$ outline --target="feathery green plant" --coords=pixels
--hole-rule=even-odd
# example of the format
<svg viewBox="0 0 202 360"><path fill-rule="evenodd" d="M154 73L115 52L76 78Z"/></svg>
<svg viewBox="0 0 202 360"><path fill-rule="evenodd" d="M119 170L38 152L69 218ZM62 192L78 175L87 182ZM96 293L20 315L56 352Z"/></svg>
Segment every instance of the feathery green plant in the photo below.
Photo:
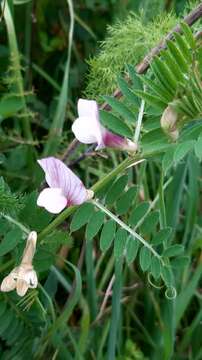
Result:
<svg viewBox="0 0 202 360"><path fill-rule="evenodd" d="M177 21L174 15L161 17L147 24L143 13L141 18L131 14L125 22L120 22L109 30L111 34L95 62L95 72L89 82L89 94L105 101L110 105L110 111L99 111L102 124L110 130L137 142L139 150L134 154L109 151L86 157L81 162L80 153L85 147L78 147L72 155L76 165L73 170L78 172L87 187L94 191L94 198L84 204L67 208L56 217L36 205L39 188L35 184L41 182L42 176L36 163L31 172L27 172L30 160L27 144L14 122L19 107L8 105L6 96L0 102L7 112L1 130L4 135L11 132L17 145L8 139L2 147L4 158L0 166L12 192L2 178L0 182L0 266L2 278L20 263L27 235L32 229L38 232L37 249L33 263L40 281L38 289L32 290L20 301L15 293L2 293L0 297L0 357L4 360L45 359L85 359L170 360L175 357L181 359L189 352L192 359L200 359L201 353L200 335L201 329L201 296L198 290L202 272L201 242L200 197L202 148L201 95L201 44L186 25L182 25L183 34L174 36L168 45L152 63L147 75L139 77L136 73L133 66ZM50 127L50 118L56 103L45 99L51 94L31 94L28 98L34 110L37 105L40 113L32 121L32 129L37 140L37 148L31 140L28 145L40 157L43 153L56 155L61 132L64 124L68 82L73 77L69 61L65 63L63 84L56 107L54 122ZM161 128L162 115L167 107L172 107L179 115L179 137L173 142ZM41 69L41 63L37 70L58 95L58 78ZM108 95L118 85L123 95L120 100ZM20 9L24 6L30 16L31 6L26 0L16 0ZM56 127L58 131L57 140L45 136ZM66 159L66 143L60 144L61 155ZM71 47L78 58L77 42ZM42 0L42 7L49 5L49 0ZM130 81L122 76L126 68ZM41 112L46 120L46 124L41 124ZM15 195L14 191L20 194L26 192L22 198ZM54 24L52 31L57 33L58 27ZM18 23L11 12L11 21ZM96 6L97 2L91 2L91 6ZM77 27L76 37L81 29ZM25 41L32 41L30 36Z"/></svg>
<svg viewBox="0 0 202 360"><path fill-rule="evenodd" d="M101 44L101 48L99 54L88 61L89 67L89 72L87 76L87 86L85 92L85 96L89 98L95 98L101 101L100 96L102 94L111 95L117 87L117 75L125 71L125 64L129 63L135 65L143 58L146 53L160 41L163 35L167 33L176 23L176 16L173 14L165 14L162 18L161 14L152 21L145 24L143 14L130 14L128 18L118 22L113 25L108 27L108 34L105 40Z"/></svg>

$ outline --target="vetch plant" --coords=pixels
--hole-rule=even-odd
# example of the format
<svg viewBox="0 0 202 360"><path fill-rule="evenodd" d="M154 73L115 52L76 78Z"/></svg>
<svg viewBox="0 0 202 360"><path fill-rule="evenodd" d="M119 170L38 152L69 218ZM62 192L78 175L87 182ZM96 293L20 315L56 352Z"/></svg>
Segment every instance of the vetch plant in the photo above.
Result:
<svg viewBox="0 0 202 360"><path fill-rule="evenodd" d="M24 296L29 288L36 288L38 284L37 274L33 267L32 263L36 248L37 237L37 233L35 231L31 231L27 239L26 247L25 247L20 265L14 268L3 280L1 284L1 292L9 292L15 289L19 296Z"/></svg>
<svg viewBox="0 0 202 360"><path fill-rule="evenodd" d="M86 189L80 179L60 160L53 157L49 157L37 161L45 173L45 178L47 183L49 187L42 190L37 200L37 205L44 208L48 211L54 214L58 214L66 207L74 205L79 205L93 197L93 192Z"/></svg>
<svg viewBox="0 0 202 360"><path fill-rule="evenodd" d="M100 122L98 105L96 101L90 100L79 99L77 106L78 112L79 117L75 120L72 126L72 130L76 138L81 142L85 144L97 143L96 151L97 150L107 147L115 148L131 152L135 152L137 150L137 146L135 143L128 139L112 133L103 127Z"/></svg>
<svg viewBox="0 0 202 360"><path fill-rule="evenodd" d="M120 360L140 358L160 360L186 357L188 351L190 358L197 360L202 357L200 339L202 310L199 283L202 274L200 202L202 146L201 91L202 58L200 34L185 24L178 25L158 44L154 29L156 23L149 25L144 14L127 22L118 33L123 35L127 27L134 46L128 49L121 36L115 44L116 52L112 54L111 47L103 49L112 67L106 70L107 83L114 89L115 82L111 83L111 69L119 87L110 97L108 85L101 94L91 93L91 99L104 99L105 103L99 108L95 100L78 99L78 117L74 122L76 99L80 92L75 90L76 83L74 75L81 55L85 53L85 36L91 23L85 24L79 5L74 13L72 1L67 1L70 13L69 20L68 61L66 55L65 31L60 25L66 24L66 11L60 11L58 24L56 3L48 1L45 7L39 2L33 7L33 1L15 0L15 4L24 3L27 22L18 39L14 28L21 30L21 25L9 0L6 6L5 18L7 23L10 54L18 55L18 62L12 61L10 67L20 65L19 49L24 49L23 58L30 66L23 71L17 85L9 87L9 94L1 87L3 99L0 103L1 127L0 190L0 271L2 278L0 298L0 335L2 360L34 358ZM31 20L34 11L37 21L35 25L44 54L36 47L32 53ZM184 19L190 26L202 13L201 4ZM121 64L120 70L126 69L127 73L117 73L114 63L120 49L119 42L126 48L117 59ZM144 37L148 43L147 50L156 45L135 68L134 59L146 52ZM159 23L158 36L163 33L162 23L172 25L163 14ZM34 116L20 120L29 106ZM37 84L37 89L29 97L24 95ZM79 142L96 145L86 150ZM76 31L72 55L73 25ZM25 235L29 237L23 253ZM94 14L100 11L96 1ZM93 10L93 1L85 16ZM141 27L136 27L137 38L133 30L141 21ZM142 28L148 36L142 37ZM82 42L76 41L82 33ZM148 0L147 5L152 6L153 2ZM41 64L47 64L46 72ZM8 82L12 80L7 71ZM135 6L143 2L137 0ZM82 51L77 51L82 43ZM13 69L12 74L20 74Z"/></svg>

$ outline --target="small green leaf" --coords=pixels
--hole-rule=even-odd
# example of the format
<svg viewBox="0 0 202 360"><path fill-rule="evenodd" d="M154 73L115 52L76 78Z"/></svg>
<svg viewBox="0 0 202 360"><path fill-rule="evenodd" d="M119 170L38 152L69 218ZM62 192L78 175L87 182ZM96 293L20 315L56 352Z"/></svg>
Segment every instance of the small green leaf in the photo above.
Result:
<svg viewBox="0 0 202 360"><path fill-rule="evenodd" d="M124 255L126 243L128 235L126 231L127 230L122 229L118 229L118 230L115 236L114 245L114 257L117 259Z"/></svg>
<svg viewBox="0 0 202 360"><path fill-rule="evenodd" d="M8 232L5 236L3 240L0 245L0 256L2 256L6 254L15 248L17 245L22 239L22 232L20 229L16 228L15 229Z"/></svg>
<svg viewBox="0 0 202 360"><path fill-rule="evenodd" d="M127 212L130 207L136 199L137 193L137 186L132 186L128 191L123 194L117 202L116 204L117 214L120 215L121 215Z"/></svg>
<svg viewBox="0 0 202 360"><path fill-rule="evenodd" d="M70 226L70 231L73 232L78 230L79 229L88 222L94 210L94 206L92 204L88 203L84 203L79 207L73 216Z"/></svg>
<svg viewBox="0 0 202 360"><path fill-rule="evenodd" d="M113 241L116 229L116 223L112 220L108 220L104 225L102 229L101 235L100 238L100 248L104 253L111 245L112 241Z"/></svg>
<svg viewBox="0 0 202 360"><path fill-rule="evenodd" d="M183 33L185 37L187 42L192 49L195 49L196 45L196 41L191 30L190 26L187 25L187 23L183 22L182 21L180 25L183 31Z"/></svg>
<svg viewBox="0 0 202 360"><path fill-rule="evenodd" d="M162 165L163 172L166 174L167 172L173 164L174 160L174 158L175 146L173 146L170 150L166 151L165 155L163 156Z"/></svg>
<svg viewBox="0 0 202 360"><path fill-rule="evenodd" d="M133 134L132 130L130 128L125 122L109 112L102 110L99 111L100 115L101 123L110 130L116 134L127 137L132 138Z"/></svg>
<svg viewBox="0 0 202 360"><path fill-rule="evenodd" d="M153 91L154 95L155 95L160 98L163 102L170 102L173 98L172 94L166 90L164 86L162 84L155 82L154 81L154 80L146 78L144 75L142 78L143 83L149 88Z"/></svg>
<svg viewBox="0 0 202 360"><path fill-rule="evenodd" d="M105 203L110 205L114 203L121 195L123 192L128 181L128 177L127 175L123 175L115 181L109 189L106 195Z"/></svg>
<svg viewBox="0 0 202 360"><path fill-rule="evenodd" d="M181 52L177 47L172 40L168 40L167 43L168 48L172 55L175 59L180 67L184 73L187 73L189 68L187 63L186 60Z"/></svg>
<svg viewBox="0 0 202 360"><path fill-rule="evenodd" d="M185 81L184 73L182 71L179 65L176 61L175 59L170 52L166 50L163 52L161 52L161 55L163 59L166 63L170 70L174 74L172 75L176 77L174 78L182 83L186 82Z"/></svg>
<svg viewBox="0 0 202 360"><path fill-rule="evenodd" d="M142 202L132 211L129 219L129 223L133 226L137 225L137 224L147 212L149 208L150 204L147 202Z"/></svg>
<svg viewBox="0 0 202 360"><path fill-rule="evenodd" d="M131 264L135 259L137 255L139 247L140 242L133 237L134 236L129 236L127 240L126 249L126 260L128 264Z"/></svg>
<svg viewBox="0 0 202 360"><path fill-rule="evenodd" d="M143 88L142 83L138 74L137 74L133 65L129 64L128 66L127 64L127 70L129 74L129 76L132 82L135 89L141 89Z"/></svg>
<svg viewBox="0 0 202 360"><path fill-rule="evenodd" d="M10 117L14 115L20 110L23 108L23 104L22 99L18 96L11 96L9 93L8 95L1 99L0 102L0 119L4 119Z"/></svg>
<svg viewBox="0 0 202 360"><path fill-rule="evenodd" d="M124 118L124 120L134 123L134 115L128 108L124 103L119 100L116 99L116 98L109 96L103 96L104 100L110 105L115 112Z"/></svg>
<svg viewBox="0 0 202 360"><path fill-rule="evenodd" d="M167 102L166 101L162 101L158 96L152 95L143 91L138 90L134 90L134 93L138 96L143 99L149 104L153 106L155 108L162 110L164 110L167 104Z"/></svg>
<svg viewBox="0 0 202 360"><path fill-rule="evenodd" d="M134 105L135 104L138 108L140 104L140 100L139 99L134 93L129 86L129 84L121 77L119 77L118 80L118 85L122 93L126 98L126 100L130 102L130 103ZM135 117L133 114L133 122Z"/></svg>
<svg viewBox="0 0 202 360"><path fill-rule="evenodd" d="M154 69L156 70L156 74L158 73L159 78L160 82L164 84L165 88L173 94L174 94L177 87L177 82L175 78L165 62L158 58L156 58L152 64L152 69Z"/></svg>
<svg viewBox="0 0 202 360"><path fill-rule="evenodd" d="M68 247L70 247L72 243L72 239L70 235L67 231L55 230L54 230L43 239L43 244L47 243L50 244L64 245L68 245Z"/></svg>
<svg viewBox="0 0 202 360"><path fill-rule="evenodd" d="M91 240L96 236L100 229L104 221L104 216L105 216L103 212L99 211L96 211L91 217L87 225L86 230L86 238L87 240Z"/></svg>
<svg viewBox="0 0 202 360"><path fill-rule="evenodd" d="M151 270L152 276L155 278L153 279L158 279L160 277L161 269L161 264L159 259L158 258L154 256L153 258L152 256L151 265Z"/></svg>
<svg viewBox="0 0 202 360"><path fill-rule="evenodd" d="M182 160L189 151L193 149L195 142L196 141L186 141L184 142L179 144L176 148L174 155L174 161L177 163Z"/></svg>
<svg viewBox="0 0 202 360"><path fill-rule="evenodd" d="M165 228L161 230L156 234L153 236L152 243L154 245L158 245L163 243L166 244L172 232L172 228L168 227L166 228Z"/></svg>
<svg viewBox="0 0 202 360"><path fill-rule="evenodd" d="M161 266L161 276L163 280L167 287L169 287L173 285L173 276L172 272L170 268L166 266Z"/></svg>
<svg viewBox="0 0 202 360"><path fill-rule="evenodd" d="M141 232L146 233L144 234L149 234L153 232L154 231L159 220L159 211L153 211L148 215L141 226Z"/></svg>
<svg viewBox="0 0 202 360"><path fill-rule="evenodd" d="M151 261L152 257L151 256L151 252L147 247L143 246L140 251L140 265L142 269L143 273L144 272L149 269L151 265Z"/></svg>
<svg viewBox="0 0 202 360"><path fill-rule="evenodd" d="M178 257L172 260L171 262L171 266L174 268L179 269L177 268L181 269L187 266L190 262L190 257L188 256L180 256L182 257Z"/></svg>
<svg viewBox="0 0 202 360"><path fill-rule="evenodd" d="M199 160L201 161L202 159L202 136L200 136L196 142L194 147L195 153Z"/></svg>
<svg viewBox="0 0 202 360"><path fill-rule="evenodd" d="M175 39L179 49L183 55L186 60L191 64L192 60L191 52L190 51L187 45L187 44L183 38L179 33L175 32L174 35Z"/></svg>
<svg viewBox="0 0 202 360"><path fill-rule="evenodd" d="M7 305L5 301L4 300L3 302L1 298L0 305L0 317L5 313Z"/></svg>
<svg viewBox="0 0 202 360"><path fill-rule="evenodd" d="M24 206L23 208L20 212L18 216L19 220L24 224L38 232L48 225L53 217L53 215L49 213L44 209L37 206L37 199L38 195L36 191L33 192L28 194L24 196Z"/></svg>
<svg viewBox="0 0 202 360"><path fill-rule="evenodd" d="M167 257L171 257L179 255L183 252L184 252L184 246L179 244L174 244L176 245L173 245L165 249L163 253L163 256Z"/></svg>

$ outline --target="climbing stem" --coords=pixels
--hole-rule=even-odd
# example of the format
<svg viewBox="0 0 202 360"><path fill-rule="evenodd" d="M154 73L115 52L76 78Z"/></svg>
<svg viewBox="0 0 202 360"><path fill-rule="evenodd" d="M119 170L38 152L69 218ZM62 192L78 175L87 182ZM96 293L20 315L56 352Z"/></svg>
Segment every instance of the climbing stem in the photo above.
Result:
<svg viewBox="0 0 202 360"><path fill-rule="evenodd" d="M112 219L130 234L132 237L140 242L152 252L154 256L158 257L161 262L162 262L162 258L161 257L146 240L143 239L138 233L133 230L126 224L121 220L114 214L100 203L96 200L91 200L92 203L98 208L102 211Z"/></svg>

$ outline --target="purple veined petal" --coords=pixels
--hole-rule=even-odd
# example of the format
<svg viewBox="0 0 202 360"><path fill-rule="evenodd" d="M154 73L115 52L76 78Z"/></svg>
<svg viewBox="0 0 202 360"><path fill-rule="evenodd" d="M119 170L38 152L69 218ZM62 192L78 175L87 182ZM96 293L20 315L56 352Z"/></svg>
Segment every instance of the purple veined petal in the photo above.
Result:
<svg viewBox="0 0 202 360"><path fill-rule="evenodd" d="M87 200L87 191L85 187L79 178L60 160L53 157L49 157L37 161L44 171L46 180L48 184L52 189L56 188L61 190L61 193L56 192L56 195L60 195L60 202L62 207L62 196L66 198L66 206L75 205L79 205L83 203L83 202ZM48 203L50 199L48 195L45 199ZM41 199L38 198L39 204ZM50 202L50 206L52 206L51 201ZM49 193L46 194L50 195L50 191ZM43 206L42 204L38 206ZM64 199L63 204L64 206Z"/></svg>
<svg viewBox="0 0 202 360"><path fill-rule="evenodd" d="M103 134L103 139L105 146L114 148L118 148L120 149L129 151L134 152L137 150L137 144L128 139L115 134L105 129L105 131Z"/></svg>
<svg viewBox="0 0 202 360"><path fill-rule="evenodd" d="M37 205L41 207L44 207L47 211L51 213L56 214L60 213L67 205L67 200L63 193L61 189L57 188L45 188L39 195L38 199L37 200Z"/></svg>

